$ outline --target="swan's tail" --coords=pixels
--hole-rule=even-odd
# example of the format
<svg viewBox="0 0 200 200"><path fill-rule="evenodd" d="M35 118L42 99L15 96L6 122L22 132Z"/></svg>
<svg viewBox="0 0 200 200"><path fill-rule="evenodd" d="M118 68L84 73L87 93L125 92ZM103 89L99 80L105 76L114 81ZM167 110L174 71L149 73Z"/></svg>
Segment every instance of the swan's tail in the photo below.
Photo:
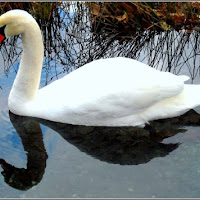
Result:
<svg viewBox="0 0 200 200"><path fill-rule="evenodd" d="M179 116L185 113L191 109L193 109L199 106L200 106L200 85L184 84L184 88L182 92L181 93L177 95L163 100L154 105L142 113L143 118L147 119L148 122L149 118L151 120L161 119ZM186 77L182 77L185 79L186 81Z"/></svg>

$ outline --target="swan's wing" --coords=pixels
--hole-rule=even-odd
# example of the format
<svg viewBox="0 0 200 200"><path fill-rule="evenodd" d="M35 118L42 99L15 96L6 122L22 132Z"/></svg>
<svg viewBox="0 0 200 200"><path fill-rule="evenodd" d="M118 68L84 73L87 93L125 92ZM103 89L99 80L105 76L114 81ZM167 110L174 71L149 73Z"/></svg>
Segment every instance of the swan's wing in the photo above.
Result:
<svg viewBox="0 0 200 200"><path fill-rule="evenodd" d="M112 117L118 118L139 113L150 107L158 102L162 101L164 99L172 97L177 95L182 92L183 88L183 83L181 79L173 80L169 80L169 77L167 81L162 80L161 82L148 80L148 84L144 84L144 82L139 85L133 83L133 85L128 85L131 83L126 82L123 87L119 86L118 87L108 88L102 91L96 87L93 91L90 92L94 95L87 95L87 98L82 92L82 95L76 98L80 100L74 101L74 108L77 112L81 111L83 113L94 113L95 116L99 118ZM78 93L81 94L81 92Z"/></svg>

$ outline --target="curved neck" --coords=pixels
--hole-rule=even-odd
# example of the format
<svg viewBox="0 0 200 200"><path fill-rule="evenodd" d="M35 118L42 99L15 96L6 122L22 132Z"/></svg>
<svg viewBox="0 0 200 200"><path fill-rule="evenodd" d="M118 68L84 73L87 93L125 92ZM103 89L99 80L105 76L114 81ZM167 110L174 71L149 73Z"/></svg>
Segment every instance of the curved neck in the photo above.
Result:
<svg viewBox="0 0 200 200"><path fill-rule="evenodd" d="M35 23L28 23L30 24L26 24L25 30L22 34L22 38L23 50L22 56L18 73L15 80L9 96L9 101L10 105L12 103L17 104L21 103L23 104L34 99L36 94L39 87L41 73L42 65L43 62L44 50L42 38L39 26ZM14 100L16 102L11 102Z"/></svg>

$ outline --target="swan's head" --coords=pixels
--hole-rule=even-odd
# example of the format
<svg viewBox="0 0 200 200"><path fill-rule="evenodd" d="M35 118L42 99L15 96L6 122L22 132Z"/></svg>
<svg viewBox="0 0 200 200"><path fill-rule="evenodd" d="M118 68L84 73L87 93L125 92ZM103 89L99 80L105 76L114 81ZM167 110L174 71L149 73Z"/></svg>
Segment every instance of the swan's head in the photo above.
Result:
<svg viewBox="0 0 200 200"><path fill-rule="evenodd" d="M11 10L7 12L0 16L0 34L5 37L8 38L11 36L22 34L26 29L26 25L32 23L36 23L35 19L27 12L22 10ZM0 38L1 41L3 39L1 38Z"/></svg>

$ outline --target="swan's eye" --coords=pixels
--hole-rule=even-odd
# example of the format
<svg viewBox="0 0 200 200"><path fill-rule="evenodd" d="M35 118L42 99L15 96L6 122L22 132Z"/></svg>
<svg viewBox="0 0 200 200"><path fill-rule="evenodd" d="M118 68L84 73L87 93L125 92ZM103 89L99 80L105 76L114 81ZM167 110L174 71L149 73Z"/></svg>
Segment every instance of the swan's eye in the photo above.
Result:
<svg viewBox="0 0 200 200"><path fill-rule="evenodd" d="M4 30L6 26L4 26L0 28L0 43L5 39L5 35Z"/></svg>

